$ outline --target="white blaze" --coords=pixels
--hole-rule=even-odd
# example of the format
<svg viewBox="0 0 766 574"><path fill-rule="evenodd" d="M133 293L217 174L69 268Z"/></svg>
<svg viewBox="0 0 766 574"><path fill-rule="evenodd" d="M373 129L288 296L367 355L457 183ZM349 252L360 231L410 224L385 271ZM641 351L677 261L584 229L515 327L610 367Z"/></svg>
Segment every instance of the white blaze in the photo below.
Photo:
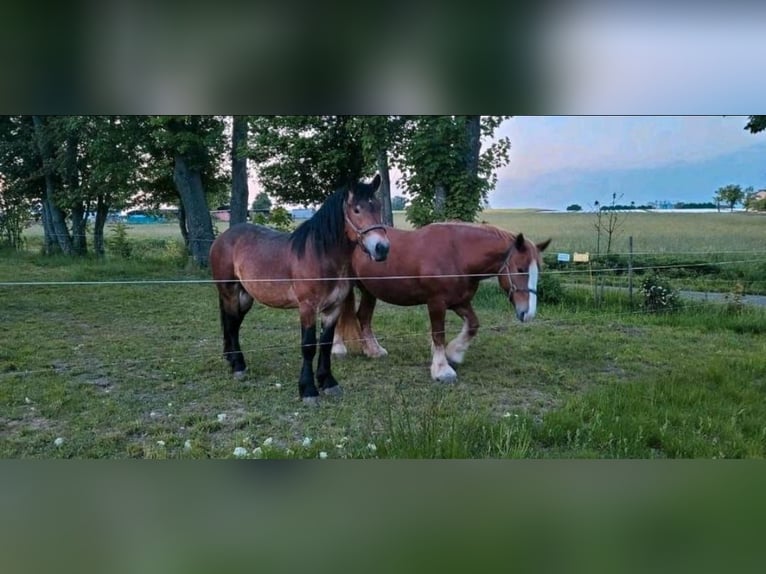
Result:
<svg viewBox="0 0 766 574"><path fill-rule="evenodd" d="M538 268L537 264L534 260L529 267L528 289L537 291L538 277ZM531 320L536 315L537 295L530 291L529 296L528 312L525 317L525 321Z"/></svg>

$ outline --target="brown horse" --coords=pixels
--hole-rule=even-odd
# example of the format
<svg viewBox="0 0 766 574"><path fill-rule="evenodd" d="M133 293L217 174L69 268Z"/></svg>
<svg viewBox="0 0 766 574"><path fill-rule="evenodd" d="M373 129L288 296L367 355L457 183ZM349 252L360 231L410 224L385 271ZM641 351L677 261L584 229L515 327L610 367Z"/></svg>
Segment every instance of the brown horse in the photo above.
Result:
<svg viewBox="0 0 766 574"><path fill-rule="evenodd" d="M386 230L382 224L380 202L375 194L381 180L378 174L371 184L358 183L350 188L339 189L328 198L314 216L291 233L280 232L266 227L244 223L229 228L212 243L209 260L218 290L224 354L236 378L243 376L246 370L245 358L240 347L239 332L242 321L255 300L269 307L300 309L303 363L299 381L299 394L305 403L316 404L319 394L314 383L313 361L317 347L316 328L317 313L321 316L322 332L319 341L319 354L316 376L319 387L325 394L338 395L342 391L331 371L331 345L341 304L348 294L351 286L349 275L352 253L357 252L368 259L380 262L387 258L389 247Z"/></svg>
<svg viewBox="0 0 766 574"><path fill-rule="evenodd" d="M457 376L453 366L461 363L472 338L477 334L479 323L471 303L481 280L495 275L515 308L518 319L523 322L531 321L536 314L538 278L542 263L541 253L549 246L550 239L536 245L520 234L516 235L489 225L461 223L436 223L411 231L388 228L388 236L391 248L398 256L381 264L372 265L357 253L351 260L361 294L359 309L354 317L354 291L350 291L340 316L332 353L341 356L347 352L344 341L360 340L365 354L371 357L385 356L387 352L377 341L370 326L377 299L400 306L427 304L431 325L433 359L430 374L435 381L454 382ZM445 317L448 308L463 319L463 327L459 335L445 346Z"/></svg>

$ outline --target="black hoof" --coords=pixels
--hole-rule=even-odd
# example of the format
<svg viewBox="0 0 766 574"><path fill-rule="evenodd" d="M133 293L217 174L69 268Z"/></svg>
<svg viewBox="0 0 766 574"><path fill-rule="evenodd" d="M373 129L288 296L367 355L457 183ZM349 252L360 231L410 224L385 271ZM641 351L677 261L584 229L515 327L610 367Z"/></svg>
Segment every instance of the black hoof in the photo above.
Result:
<svg viewBox="0 0 766 574"><path fill-rule="evenodd" d="M308 396L306 397L302 397L302 400L303 404L312 407L318 407L320 403L319 398L318 396Z"/></svg>
<svg viewBox="0 0 766 574"><path fill-rule="evenodd" d="M244 370L233 371L233 377L238 380L239 380L243 379L246 375L246 369Z"/></svg>

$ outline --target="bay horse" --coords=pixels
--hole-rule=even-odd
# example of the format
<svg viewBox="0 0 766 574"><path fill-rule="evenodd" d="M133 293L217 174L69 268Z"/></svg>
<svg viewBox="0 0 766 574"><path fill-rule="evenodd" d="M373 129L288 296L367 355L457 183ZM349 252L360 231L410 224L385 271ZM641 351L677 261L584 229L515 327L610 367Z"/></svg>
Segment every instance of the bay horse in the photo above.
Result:
<svg viewBox="0 0 766 574"><path fill-rule="evenodd" d="M372 330L372 317L377 299L400 306L427 305L431 325L432 351L431 377L438 382L454 382L458 377L453 367L461 363L472 339L478 332L479 322L471 303L481 280L495 275L514 307L517 318L523 322L530 322L536 314L537 298L537 283L542 264L541 254L548 246L551 240L536 244L526 239L522 233L514 234L490 225L453 222L430 224L415 230L387 229L388 239L397 257L380 264L371 264L357 253L352 258L352 268L362 297L356 314L353 288L344 302L334 340L333 355L342 356L348 352L344 341L360 341L364 353L370 357L383 357L388 353L378 342ZM445 346L445 319L447 310L451 310L464 320L460 334Z"/></svg>
<svg viewBox="0 0 766 574"><path fill-rule="evenodd" d="M255 301L273 308L297 308L300 314L301 330L302 367L298 385L300 398L307 404L317 404L319 393L314 383L313 363L317 346L316 327L317 313L321 318L322 330L319 340L319 354L316 377L320 390L327 395L341 395L341 389L331 371L331 347L340 307L351 287L349 277L352 253L356 252L372 261L379 262L386 260L390 249L387 231L381 220L381 204L375 194L381 182L377 174L371 183L360 182L334 191L311 218L289 233L254 224L244 223L232 226L215 239L211 246L209 262L218 291L224 355L237 379L245 375L246 363L240 345L239 334L241 323Z"/></svg>

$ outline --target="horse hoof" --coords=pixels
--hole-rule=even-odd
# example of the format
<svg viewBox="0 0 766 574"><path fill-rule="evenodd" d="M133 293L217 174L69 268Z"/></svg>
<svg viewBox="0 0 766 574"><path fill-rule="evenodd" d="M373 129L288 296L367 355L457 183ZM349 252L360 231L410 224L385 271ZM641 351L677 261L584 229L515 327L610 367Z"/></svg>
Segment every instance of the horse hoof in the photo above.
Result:
<svg viewBox="0 0 766 574"><path fill-rule="evenodd" d="M343 391L340 385L337 385L323 389L323 392L325 396L336 398L340 398L343 394Z"/></svg>
<svg viewBox="0 0 766 574"><path fill-rule="evenodd" d="M433 380L438 383L447 384L451 384L456 383L457 379L457 374L453 372L454 373L447 373L439 375Z"/></svg>
<svg viewBox="0 0 766 574"><path fill-rule="evenodd" d="M319 405L319 397L317 396L308 396L306 397L302 397L302 400L303 404L312 407L318 407Z"/></svg>
<svg viewBox="0 0 766 574"><path fill-rule="evenodd" d="M246 370L242 370L240 371L234 371L233 373L233 377L238 380L239 380L243 379L246 375Z"/></svg>
<svg viewBox="0 0 766 574"><path fill-rule="evenodd" d="M348 354L347 346L341 343L337 343L333 345L331 353L333 358L345 358Z"/></svg>

